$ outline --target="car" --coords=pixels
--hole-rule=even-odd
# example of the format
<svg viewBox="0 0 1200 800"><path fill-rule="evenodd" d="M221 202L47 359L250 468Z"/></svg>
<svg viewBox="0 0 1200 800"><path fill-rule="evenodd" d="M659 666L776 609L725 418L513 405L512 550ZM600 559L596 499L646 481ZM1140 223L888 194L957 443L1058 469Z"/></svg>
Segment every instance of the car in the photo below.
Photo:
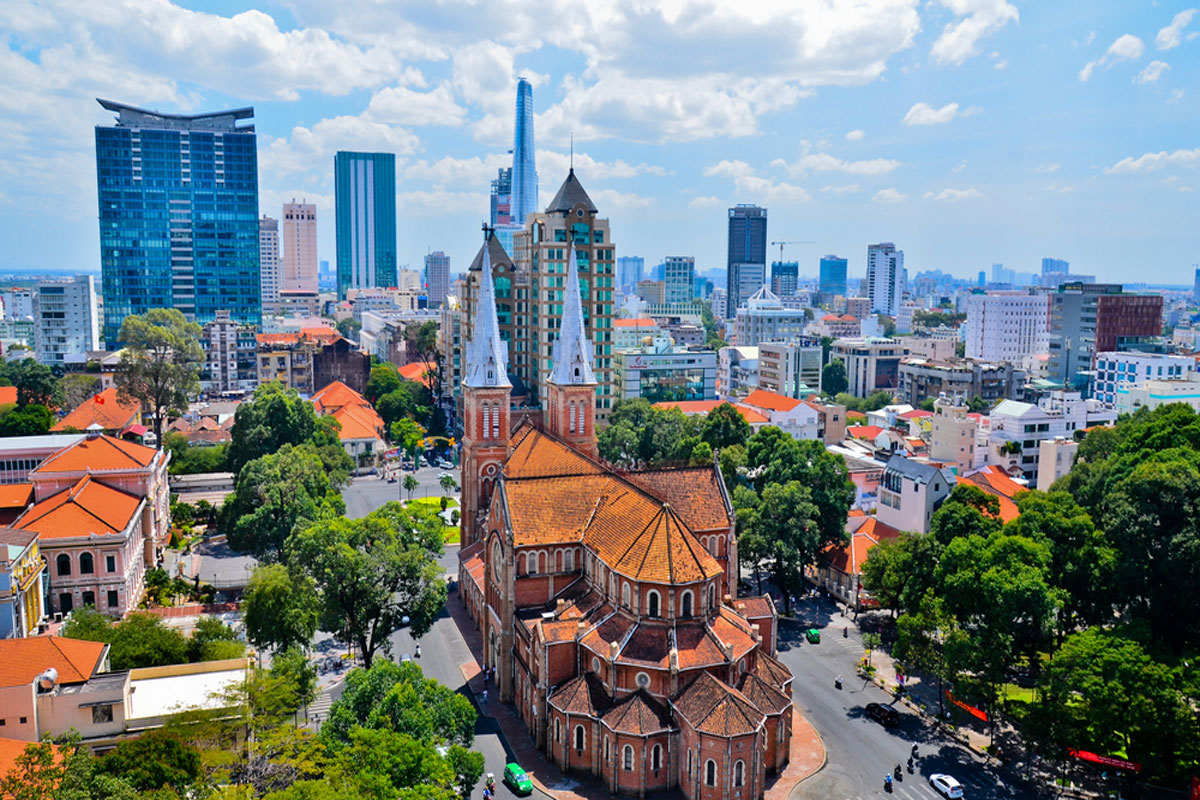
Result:
<svg viewBox="0 0 1200 800"><path fill-rule="evenodd" d="M519 764L513 762L506 765L504 771L503 778L503 782L508 785L514 792L520 795L527 795L532 793L533 787L532 783L527 774Z"/></svg>
<svg viewBox="0 0 1200 800"><path fill-rule="evenodd" d="M448 460L442 460L438 465L443 469L451 470L455 468L454 464Z"/></svg>
<svg viewBox="0 0 1200 800"><path fill-rule="evenodd" d="M949 775L938 773L930 774L929 781L934 790L946 798L952 800L956 800L964 797L963 787L956 779Z"/></svg>
<svg viewBox="0 0 1200 800"><path fill-rule="evenodd" d="M819 630L815 628L806 629L805 637L808 642L812 644L820 643L821 639L821 635Z"/></svg>
<svg viewBox="0 0 1200 800"><path fill-rule="evenodd" d="M892 707L878 703L873 702L866 705L865 709L865 713L867 717L876 721L886 727L892 727L900 723L900 714Z"/></svg>

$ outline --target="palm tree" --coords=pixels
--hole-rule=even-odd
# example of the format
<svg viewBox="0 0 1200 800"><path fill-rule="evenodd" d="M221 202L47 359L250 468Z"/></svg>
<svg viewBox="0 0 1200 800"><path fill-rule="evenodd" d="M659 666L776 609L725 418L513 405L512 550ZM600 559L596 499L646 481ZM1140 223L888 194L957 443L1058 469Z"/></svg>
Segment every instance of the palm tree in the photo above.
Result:
<svg viewBox="0 0 1200 800"><path fill-rule="evenodd" d="M409 501L411 501L413 492L420 486L419 482L412 474L406 475L403 481L403 488L408 494Z"/></svg>
<svg viewBox="0 0 1200 800"><path fill-rule="evenodd" d="M451 492L458 489L458 485L454 478L448 474L444 474L439 480L440 485L447 497L448 497Z"/></svg>

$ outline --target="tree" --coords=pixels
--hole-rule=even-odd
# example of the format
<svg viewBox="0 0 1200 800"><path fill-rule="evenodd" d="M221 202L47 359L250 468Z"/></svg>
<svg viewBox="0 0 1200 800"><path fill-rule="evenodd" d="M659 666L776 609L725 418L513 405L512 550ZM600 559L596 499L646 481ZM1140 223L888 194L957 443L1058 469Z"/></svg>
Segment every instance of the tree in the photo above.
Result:
<svg viewBox="0 0 1200 800"><path fill-rule="evenodd" d="M174 733L163 729L153 729L133 739L124 740L97 761L96 772L124 780L137 791L145 792L162 789L170 789L180 796L184 796L189 786L199 778L201 773L201 759L199 750L184 741Z"/></svg>
<svg viewBox="0 0 1200 800"><path fill-rule="evenodd" d="M862 642L867 654L867 663L871 666L873 651L882 647L882 638L879 633L871 632L866 632L862 634Z"/></svg>
<svg viewBox="0 0 1200 800"><path fill-rule="evenodd" d="M319 448L330 443L342 449L334 430L318 417L311 403L300 398L297 393L278 382L259 385L250 401L242 403L237 410L231 432L231 445L228 451L228 469L236 474L247 463L268 454L276 453L285 445L298 446L310 443Z"/></svg>
<svg viewBox="0 0 1200 800"><path fill-rule="evenodd" d="M404 507L392 501L361 519L323 519L295 532L289 542L289 562L303 567L314 578L321 602L321 628L356 646L368 667L377 651L389 647L389 637L404 616L409 616L414 637L427 632L446 601L446 585L436 558L441 554L442 521L431 511Z"/></svg>
<svg viewBox="0 0 1200 800"><path fill-rule="evenodd" d="M982 414L988 412L991 407L992 403L983 399L977 395L969 400L967 405L969 412Z"/></svg>
<svg viewBox="0 0 1200 800"><path fill-rule="evenodd" d="M432 373L429 377L434 390L439 392L444 384L444 367L441 350L438 345L439 322L433 320L422 323L409 325L405 331L405 337L411 352L415 352L419 360L433 365ZM431 419L429 427L433 431L435 427ZM440 418L440 409L437 414Z"/></svg>
<svg viewBox="0 0 1200 800"><path fill-rule="evenodd" d="M444 474L439 479L439 483L443 491L447 497L454 491L458 489L458 485L454 478L448 474Z"/></svg>
<svg viewBox="0 0 1200 800"><path fill-rule="evenodd" d="M712 409L705 417L702 426L701 437L713 450L720 450L731 446L740 445L744 446L752 432L749 424L742 415L732 404L725 402Z"/></svg>
<svg viewBox="0 0 1200 800"><path fill-rule="evenodd" d="M897 621L897 638L892 654L894 658L908 673L921 672L935 676L938 681L939 718L944 711L944 681L952 681L955 676L950 670L946 653L962 649L958 645L963 638L954 619L946 613L942 603L935 597L932 591L927 591L914 606L914 610L899 617Z"/></svg>
<svg viewBox="0 0 1200 800"><path fill-rule="evenodd" d="M352 341L357 341L362 328L362 323L352 317L348 317L336 322L336 328L341 336Z"/></svg>
<svg viewBox="0 0 1200 800"><path fill-rule="evenodd" d="M827 544L842 542L845 537L845 521L856 494L854 486L848 476L845 461L841 456L827 451L821 443L814 440L797 441L774 426L764 428L749 439L747 446L747 468L753 479L754 488L762 495L766 486L772 483L780 484L797 481L811 492L811 499L818 509L819 540Z"/></svg>
<svg viewBox="0 0 1200 800"><path fill-rule="evenodd" d="M139 611L130 615L113 627L110 641L110 663L114 670L122 670L187 663L189 650L187 638L176 629L168 627L159 616Z"/></svg>
<svg viewBox="0 0 1200 800"><path fill-rule="evenodd" d="M187 321L181 311L173 309L151 309L143 315L130 315L124 319L118 337L123 347L116 371L115 381L120 394L141 401L152 413L156 441L161 449L163 442L162 432L166 415L183 413L191 395L199 390L199 374L205 357L199 342L201 328L197 323Z"/></svg>
<svg viewBox="0 0 1200 800"><path fill-rule="evenodd" d="M411 456L415 456L419 451L426 431L412 418L403 418L391 424L390 431L393 442Z"/></svg>
<svg viewBox="0 0 1200 800"><path fill-rule="evenodd" d="M197 627L188 641L189 660L193 662L223 660L244 657L246 648L233 629L214 616L202 616L197 622Z"/></svg>
<svg viewBox="0 0 1200 800"><path fill-rule="evenodd" d="M21 409L29 406L58 407L62 405L64 395L50 368L30 358L8 364L3 374L17 389L17 404Z"/></svg>
<svg viewBox="0 0 1200 800"><path fill-rule="evenodd" d="M828 396L833 397L845 392L849 384L845 364L841 359L833 358L822 368L821 379L821 388Z"/></svg>
<svg viewBox="0 0 1200 800"><path fill-rule="evenodd" d="M207 473L225 471L228 460L228 446L224 444L197 446L190 445L185 435L178 432L167 432L164 437L164 446L171 454L169 469L170 475L181 475Z"/></svg>
<svg viewBox="0 0 1200 800"><path fill-rule="evenodd" d="M799 593L803 587L803 568L815 561L816 555L825 547L844 538L843 532L832 541L822 534L821 511L815 503L810 488L795 480L782 484L774 483L767 485L762 492L760 513L748 520L754 537L768 562L774 584L783 593L785 613L790 613L791 594Z"/></svg>
<svg viewBox="0 0 1200 800"><path fill-rule="evenodd" d="M138 794L125 780L99 772L87 748L79 746L79 737L73 733L59 739L55 744L47 741L29 743L14 760L13 764L6 774L0 776L0 796L8 800L107 800L137 800Z"/></svg>
<svg viewBox="0 0 1200 800"><path fill-rule="evenodd" d="M403 381L395 365L390 362L380 362L372 366L364 394L373 405L383 396L399 388Z"/></svg>
<svg viewBox="0 0 1200 800"><path fill-rule="evenodd" d="M98 375L86 373L68 373L58 379L58 385L62 395L62 401L59 407L62 412L69 413L89 398L100 392L102 388L102 382Z"/></svg>
<svg viewBox="0 0 1200 800"><path fill-rule="evenodd" d="M49 408L40 404L31 404L17 407L0 416L0 437L41 435L47 433L53 425L53 416Z"/></svg>
<svg viewBox="0 0 1200 800"><path fill-rule="evenodd" d="M409 501L412 501L412 496L416 489L418 489L420 485L419 481L413 475L409 474L404 477L402 485L408 496Z"/></svg>
<svg viewBox="0 0 1200 800"><path fill-rule="evenodd" d="M293 647L308 648L316 631L319 612L319 601L312 578L295 568L290 569L281 563L258 566L251 576L244 594L242 608L248 640L256 646L278 652Z"/></svg>
<svg viewBox="0 0 1200 800"><path fill-rule="evenodd" d="M246 464L238 473L234 493L226 501L222 509L222 526L227 533L230 546L237 551L251 553L261 560L273 561L278 559L289 536L298 525L338 515L344 512L344 502L330 484L325 467L311 445L293 446L286 443L276 454L263 456Z"/></svg>

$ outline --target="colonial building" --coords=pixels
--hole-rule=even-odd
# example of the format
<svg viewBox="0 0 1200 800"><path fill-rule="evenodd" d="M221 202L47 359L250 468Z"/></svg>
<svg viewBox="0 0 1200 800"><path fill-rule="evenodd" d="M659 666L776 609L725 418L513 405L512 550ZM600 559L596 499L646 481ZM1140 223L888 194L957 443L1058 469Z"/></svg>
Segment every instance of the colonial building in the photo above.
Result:
<svg viewBox="0 0 1200 800"><path fill-rule="evenodd" d="M463 383L464 427L462 470L465 545L460 555L461 596L483 634L483 666L495 671L498 699L513 703L538 747L565 771L597 778L613 793L636 797L663 790L677 790L690 800L756 800L763 796L767 776L787 764L792 724L791 673L775 658L777 617L769 597L737 598L735 517L717 465L622 472L598 459L595 432L597 381L593 368L593 344L585 333L576 254L569 247L562 324L554 344L542 418L512 418L506 344L501 339L491 281L482 281ZM483 275L491 271L487 245L482 254Z"/></svg>

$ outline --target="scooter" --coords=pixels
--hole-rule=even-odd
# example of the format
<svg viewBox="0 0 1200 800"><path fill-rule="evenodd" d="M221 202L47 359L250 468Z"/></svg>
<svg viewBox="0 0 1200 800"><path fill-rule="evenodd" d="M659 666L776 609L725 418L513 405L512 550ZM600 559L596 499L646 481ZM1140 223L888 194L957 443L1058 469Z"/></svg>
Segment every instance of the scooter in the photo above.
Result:
<svg viewBox="0 0 1200 800"><path fill-rule="evenodd" d="M421 656L421 651L420 646L421 645L417 644L415 646L415 650L414 654L415 658L420 658Z"/></svg>
<svg viewBox="0 0 1200 800"><path fill-rule="evenodd" d="M914 759L910 756L907 763L907 770L909 774L915 774Z"/></svg>
<svg viewBox="0 0 1200 800"><path fill-rule="evenodd" d="M893 779L890 774L885 776L884 785L885 791L890 794L893 790Z"/></svg>
<svg viewBox="0 0 1200 800"><path fill-rule="evenodd" d="M835 688L838 690L842 690L843 686L843 679L841 675L838 675L835 680Z"/></svg>
<svg viewBox="0 0 1200 800"><path fill-rule="evenodd" d="M896 764L894 771L894 776L896 780L901 781L903 780L903 775L900 764Z"/></svg>

